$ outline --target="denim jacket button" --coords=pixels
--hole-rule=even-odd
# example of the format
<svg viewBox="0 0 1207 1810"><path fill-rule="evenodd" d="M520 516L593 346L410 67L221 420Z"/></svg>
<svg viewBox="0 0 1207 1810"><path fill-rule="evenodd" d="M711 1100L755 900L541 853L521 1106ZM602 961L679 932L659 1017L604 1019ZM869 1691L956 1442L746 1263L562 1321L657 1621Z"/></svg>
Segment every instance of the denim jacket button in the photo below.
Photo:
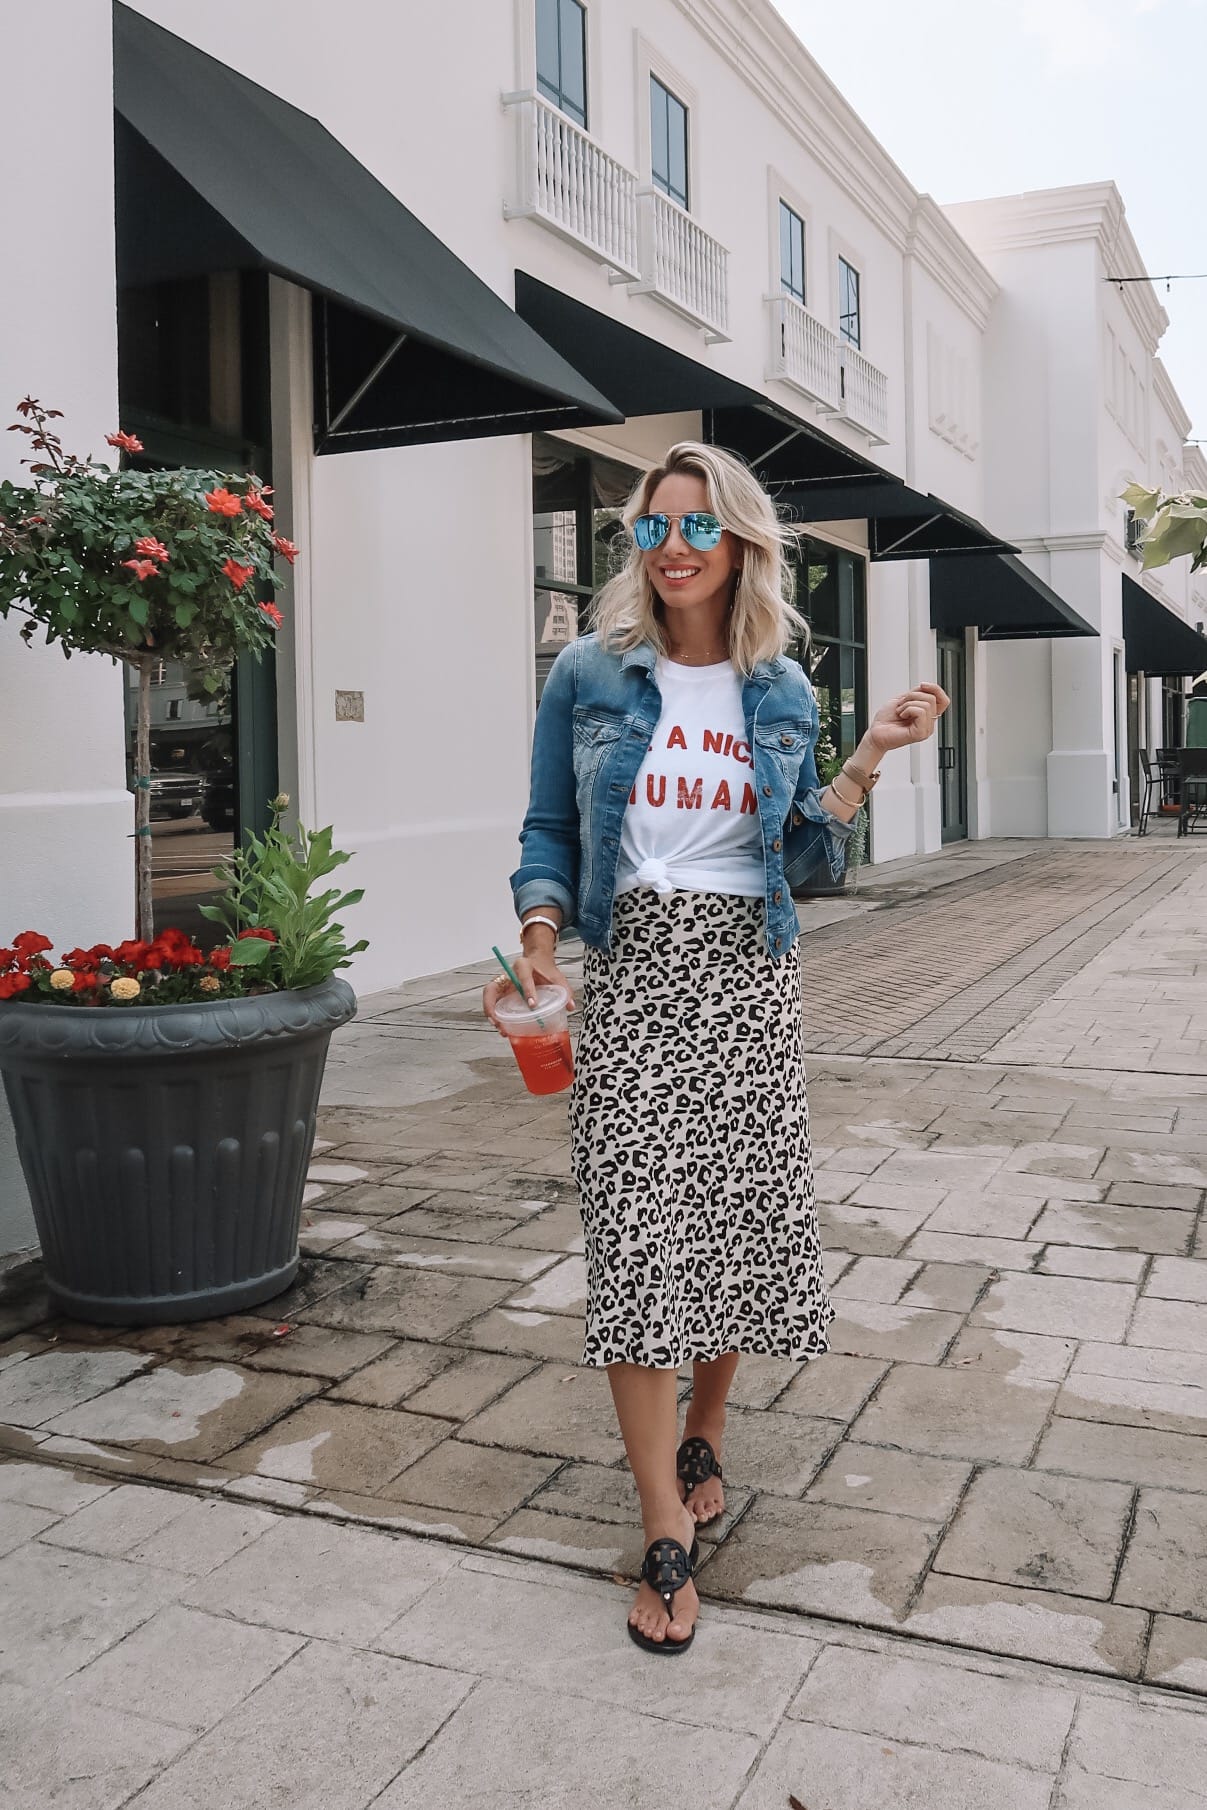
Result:
<svg viewBox="0 0 1207 1810"><path fill-rule="evenodd" d="M783 734L780 739L783 746L788 747L792 745L793 737L789 734Z"/></svg>
<svg viewBox="0 0 1207 1810"><path fill-rule="evenodd" d="M781 949L783 944L782 936L775 939L775 945L777 949Z"/></svg>
<svg viewBox="0 0 1207 1810"><path fill-rule="evenodd" d="M801 815L794 812L792 819L793 827L799 827L803 821Z"/></svg>
<svg viewBox="0 0 1207 1810"><path fill-rule="evenodd" d="M773 839L772 848L774 852L779 852L782 847L782 842L780 838Z"/></svg>
<svg viewBox="0 0 1207 1810"><path fill-rule="evenodd" d="M782 890L776 890L773 896L773 903L778 904L782 901Z"/></svg>
<svg viewBox="0 0 1207 1810"><path fill-rule="evenodd" d="M767 797L773 796L773 788L769 785L765 785L762 789L763 795Z"/></svg>

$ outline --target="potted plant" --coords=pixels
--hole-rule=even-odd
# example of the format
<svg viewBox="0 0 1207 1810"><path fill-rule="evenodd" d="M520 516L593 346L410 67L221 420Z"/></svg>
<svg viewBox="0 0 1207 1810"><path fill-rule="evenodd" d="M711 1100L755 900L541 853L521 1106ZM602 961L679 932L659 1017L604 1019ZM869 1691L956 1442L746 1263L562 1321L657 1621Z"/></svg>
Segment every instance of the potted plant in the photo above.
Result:
<svg viewBox="0 0 1207 1810"><path fill-rule="evenodd" d="M284 830L285 796L273 801L271 825L262 837L249 836L220 871L226 893L204 912L226 931L226 941L207 954L179 929L154 930L150 891L148 665L161 657L189 662L205 688L217 692L237 651L262 652L282 615L255 592L274 583L273 556L292 560L297 551L273 529L269 493L255 477L194 471L134 472L66 456L49 425L55 414L27 397L17 428L31 438L33 485L0 484L0 614L23 614L27 641L39 627L65 651L97 651L135 665L140 677L135 804L138 889L135 938L54 955L49 937L22 931L0 953L0 1062L52 1292L67 1311L80 1318L127 1325L203 1318L251 1307L287 1287L296 1271L298 1223L324 1061L332 1029L355 1015L355 995L338 973L365 944L348 945L336 914L361 896L315 886L350 857L332 848L332 831ZM116 434L110 442L129 453L142 450L134 437Z"/></svg>

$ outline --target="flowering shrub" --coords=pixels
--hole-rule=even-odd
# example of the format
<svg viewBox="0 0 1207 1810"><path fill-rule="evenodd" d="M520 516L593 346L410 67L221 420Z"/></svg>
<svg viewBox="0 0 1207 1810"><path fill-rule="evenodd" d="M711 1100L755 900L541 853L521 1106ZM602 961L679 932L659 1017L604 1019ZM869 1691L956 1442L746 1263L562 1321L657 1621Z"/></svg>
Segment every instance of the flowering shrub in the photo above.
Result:
<svg viewBox="0 0 1207 1810"><path fill-rule="evenodd" d="M75 651L99 652L124 661L139 671L135 760L136 910L139 935L153 938L150 830L150 730L152 666L163 658L176 659L193 670L190 695L220 696L235 658L243 650L259 657L284 620L280 609L262 595L282 582L274 565L278 558L292 565L299 550L273 527L272 493L257 477L194 469L154 470L119 469L65 452L52 424L62 413L26 396L10 429L29 439L31 485L0 481L0 619L12 613L24 618L20 635L28 643L38 629L68 657ZM135 436L117 431L106 438L118 452L135 456L144 450Z"/></svg>
<svg viewBox="0 0 1207 1810"><path fill-rule="evenodd" d="M87 949L75 948L52 960L52 939L28 930L14 938L12 948L0 949L0 998L83 1006L184 1003L240 995L248 991L253 969L237 961L238 947L221 946L206 954L182 931L168 927L151 941L129 940L115 946L99 943ZM240 939L275 939L270 929L244 931ZM253 990L263 990L260 982L252 981Z"/></svg>

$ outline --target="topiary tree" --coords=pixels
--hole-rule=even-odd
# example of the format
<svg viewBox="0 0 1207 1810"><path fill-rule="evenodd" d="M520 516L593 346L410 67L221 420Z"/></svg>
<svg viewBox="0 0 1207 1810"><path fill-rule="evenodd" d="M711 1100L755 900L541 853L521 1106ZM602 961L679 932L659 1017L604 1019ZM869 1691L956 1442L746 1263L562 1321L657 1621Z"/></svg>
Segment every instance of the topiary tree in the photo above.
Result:
<svg viewBox="0 0 1207 1810"><path fill-rule="evenodd" d="M263 595L281 582L274 561L294 562L298 549L274 530L270 492L255 475L192 469L142 471L66 454L52 424L62 413L26 396L10 429L29 438L29 485L0 482L0 615L24 617L21 635L28 645L39 630L68 657L77 651L103 654L132 666L138 674L135 760L136 934L145 941L154 936L151 883L150 774L151 679L161 659L175 659L194 668L193 689L217 698L229 684L230 668L240 651L260 657L284 617ZM134 436L117 431L105 438L117 451L135 455L144 449Z"/></svg>

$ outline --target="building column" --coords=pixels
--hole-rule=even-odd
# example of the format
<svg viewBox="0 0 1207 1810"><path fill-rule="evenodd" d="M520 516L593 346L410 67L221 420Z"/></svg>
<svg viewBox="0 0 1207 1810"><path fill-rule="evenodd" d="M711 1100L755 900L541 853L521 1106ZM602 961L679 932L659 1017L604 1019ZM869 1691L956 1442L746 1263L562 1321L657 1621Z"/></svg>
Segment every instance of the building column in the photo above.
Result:
<svg viewBox="0 0 1207 1810"><path fill-rule="evenodd" d="M1112 784L1114 759L1113 684L1111 642L1117 627L1104 608L1100 554L1095 549L1050 553L1050 583L1099 633L1099 638L1056 638L1051 641L1052 747L1046 762L1049 837L1106 838L1118 833L1117 815Z"/></svg>

